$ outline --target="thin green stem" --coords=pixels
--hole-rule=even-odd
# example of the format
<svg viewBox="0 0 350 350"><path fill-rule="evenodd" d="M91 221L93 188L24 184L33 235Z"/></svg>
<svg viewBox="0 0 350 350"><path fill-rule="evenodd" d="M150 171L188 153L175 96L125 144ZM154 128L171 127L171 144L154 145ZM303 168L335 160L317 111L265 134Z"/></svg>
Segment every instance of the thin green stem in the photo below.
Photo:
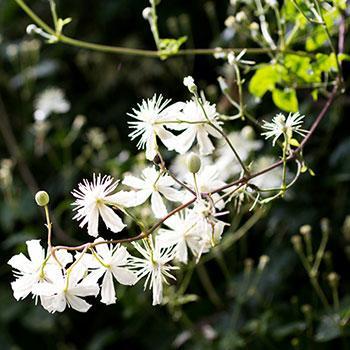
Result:
<svg viewBox="0 0 350 350"><path fill-rule="evenodd" d="M14 0L28 16L40 27L48 33L56 37L57 41L68 45L100 52L116 54L140 56L147 57L159 58L162 56L162 52L158 50L149 50L123 47L98 44L72 38L61 34L57 37L55 30L53 29L31 10L23 0ZM305 57L314 57L316 53L310 53L302 51L285 50L266 48L222 48L220 52L228 53L230 52L239 53L243 50L246 49L247 53L254 54L265 54L282 52L281 53ZM173 56L181 56L204 55L213 55L217 53L217 49L206 48L204 49L184 49L170 55Z"/></svg>
<svg viewBox="0 0 350 350"><path fill-rule="evenodd" d="M283 152L282 159L283 163L282 178L282 197L286 191L287 187L286 184L287 166L287 157L288 145L288 141L289 139L287 134L285 133L284 132L284 137Z"/></svg>

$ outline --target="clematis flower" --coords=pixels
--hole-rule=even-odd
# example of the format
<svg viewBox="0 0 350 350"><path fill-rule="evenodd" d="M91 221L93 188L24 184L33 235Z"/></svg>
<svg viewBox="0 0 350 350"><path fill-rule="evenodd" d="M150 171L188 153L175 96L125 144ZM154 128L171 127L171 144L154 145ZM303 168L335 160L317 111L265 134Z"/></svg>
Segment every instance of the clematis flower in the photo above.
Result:
<svg viewBox="0 0 350 350"><path fill-rule="evenodd" d="M87 254L90 258L88 263L88 267L93 270L85 279L85 283L90 282L96 283L102 276L101 295L101 302L107 304L107 305L115 303L116 299L116 295L114 286L113 277L121 284L126 285L132 285L136 283L137 279L135 273L131 271L128 266L131 257L126 248L122 246L118 245L114 247L111 245L103 244L99 244L94 247L96 252L93 254ZM99 238L95 242L103 241L103 239Z"/></svg>
<svg viewBox="0 0 350 350"><path fill-rule="evenodd" d="M77 211L77 214L72 218L81 221L79 226L84 227L87 223L89 235L96 237L98 236L98 226L99 216L101 216L108 229L116 233L121 231L126 226L119 217L109 206L110 205L117 206L122 205L124 192L122 191L113 195L113 193L118 184L118 181L114 181L114 178L110 176L93 175L93 180L91 183L85 179L78 186L78 190L73 190L72 193L76 200L72 205L76 207L72 210Z"/></svg>
<svg viewBox="0 0 350 350"><path fill-rule="evenodd" d="M163 297L163 283L168 283L168 279L177 279L169 272L178 268L170 265L169 262L174 259L174 251L172 247L166 248L161 248L156 240L154 243L152 239L148 240L143 239L142 244L134 242L132 243L136 250L141 254L142 258L133 256L130 266L137 270L137 279L139 280L145 277L144 289L148 288L152 289L153 299L152 305L157 305L162 303Z"/></svg>
<svg viewBox="0 0 350 350"><path fill-rule="evenodd" d="M37 286L37 285L46 281L51 280L52 273L61 269L56 260L51 256L47 259L47 255L39 240L30 240L26 242L29 258L22 253L15 255L7 262L14 270L14 274L16 279L11 285L16 300L25 299ZM72 261L72 255L65 250L56 250L56 256L58 260L63 267ZM44 262L46 266L43 266Z"/></svg>
<svg viewBox="0 0 350 350"><path fill-rule="evenodd" d="M86 273L86 269L84 265L79 262L71 271L69 268L65 274L61 271L57 273L54 279L51 283L44 283L40 285L35 292L36 293L41 296L41 303L44 308L51 313L58 312L63 312L67 306L72 308L80 312L86 312L90 309L91 305L84 300L83 297L88 296L94 296L96 297L99 292L99 287L97 284L90 281L85 281L84 278Z"/></svg>
<svg viewBox="0 0 350 350"><path fill-rule="evenodd" d="M217 114L215 105L211 104L207 101L204 101L203 106L205 113L203 111L200 105L195 101L191 100L191 101L186 102L177 118L178 123L167 124L167 127L176 130L185 130L179 135L174 137L169 141L170 145L169 146L181 154L186 153L197 139L199 147L199 151L201 155L207 155L213 153L214 147L208 135L218 138L222 137L220 133L208 123L208 120L219 129L221 129L220 124L217 119Z"/></svg>
<svg viewBox="0 0 350 350"><path fill-rule="evenodd" d="M242 161L246 161L252 152L256 151L262 148L263 144L262 140L254 140L254 130L249 126L245 126L241 131L237 132L231 132L228 137L235 149L239 155ZM240 173L242 168L238 161L236 157L226 142L224 140L219 143L219 147L217 149L217 155L218 157L215 162L221 179L226 180Z"/></svg>
<svg viewBox="0 0 350 350"><path fill-rule="evenodd" d="M173 134L164 128L165 122L170 118L178 114L183 105L184 104L180 102L169 105L171 100L164 100L162 95L157 96L156 93L151 99L143 100L141 104L138 104L138 109L133 109L133 113L128 113L128 115L137 120L128 122L131 128L135 130L128 135L133 140L138 137L140 138L136 146L140 149L146 148L146 158L149 160L153 160L157 153L158 148L157 141L157 136L169 150L173 150L173 146L168 141L173 138Z"/></svg>
<svg viewBox="0 0 350 350"><path fill-rule="evenodd" d="M167 210L161 195L170 201L175 202L180 202L183 198L183 193L172 187L177 184L170 176L163 174L156 170L154 166L143 169L141 179L131 175L126 176L122 183L136 190L128 192L129 201L125 200L125 203L129 206L137 206L143 204L150 196L151 200L151 207L155 217L160 218L167 214ZM125 199L127 196L125 193Z"/></svg>
<svg viewBox="0 0 350 350"><path fill-rule="evenodd" d="M225 182L219 178L219 173L217 169L216 165L206 165L200 169L200 170L196 175L196 182L198 190L201 193L210 192L216 189L225 185ZM215 205L219 209L223 209L224 205L224 201L221 199L219 194L216 193L211 196ZM186 185L187 184L193 189L195 189L195 186L193 174L189 174L188 171L185 178ZM185 201L191 199L187 194Z"/></svg>
<svg viewBox="0 0 350 350"><path fill-rule="evenodd" d="M56 87L48 88L38 95L34 103L35 112L34 113L34 119L37 121L44 121L52 113L65 113L69 111L70 107L70 103L66 99L62 90Z"/></svg>
<svg viewBox="0 0 350 350"><path fill-rule="evenodd" d="M301 128L305 115L300 115L300 112L290 113L287 118L281 113L277 114L272 120L272 122L268 122L264 121L263 122L262 128L268 131L261 134L267 139L273 137L272 145L274 146L277 140L282 134L286 133L288 138L292 138L293 131L294 132L304 137L309 132L306 130Z"/></svg>
<svg viewBox="0 0 350 350"><path fill-rule="evenodd" d="M191 245L191 249L193 254L197 257L197 263L203 253L207 253L209 250L220 242L224 228L228 224L216 218L224 213L216 213L215 209L212 204L204 200L201 199L196 201L190 215L189 220L192 220L192 222L196 222L196 232L198 236L196 243Z"/></svg>
<svg viewBox="0 0 350 350"><path fill-rule="evenodd" d="M178 213L174 215L167 219L164 223L168 228L161 228L158 233L157 240L160 248L165 248L174 246L174 258L179 261L186 264L188 261L188 247L192 250L197 250L196 247L200 239L197 231L197 227L196 222L192 220L190 213L192 211L188 210L187 211Z"/></svg>

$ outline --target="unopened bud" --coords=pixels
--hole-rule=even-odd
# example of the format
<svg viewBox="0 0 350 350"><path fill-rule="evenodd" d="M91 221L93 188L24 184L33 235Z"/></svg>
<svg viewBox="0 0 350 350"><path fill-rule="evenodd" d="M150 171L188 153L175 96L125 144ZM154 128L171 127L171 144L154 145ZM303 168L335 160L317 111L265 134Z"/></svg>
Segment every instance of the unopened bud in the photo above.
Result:
<svg viewBox="0 0 350 350"><path fill-rule="evenodd" d="M201 166L201 160L199 156L192 152L192 153L189 154L187 158L187 166L189 171L194 174L198 172L200 170Z"/></svg>
<svg viewBox="0 0 350 350"><path fill-rule="evenodd" d="M232 16L227 17L224 23L226 27L233 27L233 26L235 23L236 22L235 17L231 15Z"/></svg>
<svg viewBox="0 0 350 350"><path fill-rule="evenodd" d="M248 140L254 140L255 136L255 134L254 130L251 126L247 125L242 128L241 133L244 138Z"/></svg>
<svg viewBox="0 0 350 350"><path fill-rule="evenodd" d="M146 7L142 12L142 15L145 20L150 20L152 16L152 9L150 7Z"/></svg>
<svg viewBox="0 0 350 350"><path fill-rule="evenodd" d="M244 272L246 273L250 273L252 271L254 264L254 263L253 259L249 258L246 258L244 261Z"/></svg>
<svg viewBox="0 0 350 350"><path fill-rule="evenodd" d="M310 225L304 225L302 226L301 226L299 230L300 234L304 235L308 235L310 234L312 229Z"/></svg>
<svg viewBox="0 0 350 350"><path fill-rule="evenodd" d="M298 235L294 235L293 237L292 235L291 241L295 250L298 252L300 252L302 248L301 241L301 237Z"/></svg>
<svg viewBox="0 0 350 350"><path fill-rule="evenodd" d="M329 219L325 218L323 218L320 223L322 232L328 234L330 230L330 224Z"/></svg>
<svg viewBox="0 0 350 350"><path fill-rule="evenodd" d="M301 310L305 315L309 315L311 312L312 308L310 304L305 304L301 306Z"/></svg>
<svg viewBox="0 0 350 350"><path fill-rule="evenodd" d="M183 79L183 83L188 89L191 93L196 93L197 91L197 87L192 76L188 76Z"/></svg>
<svg viewBox="0 0 350 350"><path fill-rule="evenodd" d="M49 196L47 192L45 191L38 191L35 196L35 200L38 206L44 207L45 206L49 203Z"/></svg>
<svg viewBox="0 0 350 350"><path fill-rule="evenodd" d="M267 255L262 255L259 260L258 268L260 271L264 270L266 266L270 259Z"/></svg>
<svg viewBox="0 0 350 350"><path fill-rule="evenodd" d="M242 22L246 20L247 20L247 16L245 12L243 11L241 11L237 13L235 19L238 23Z"/></svg>
<svg viewBox="0 0 350 350"><path fill-rule="evenodd" d="M249 29L253 32L255 32L259 31L259 27L258 23L254 22L253 22L249 25Z"/></svg>
<svg viewBox="0 0 350 350"><path fill-rule="evenodd" d="M329 283L329 285L333 288L337 288L339 283L340 278L338 274L334 272L332 272L328 274L327 279Z"/></svg>
<svg viewBox="0 0 350 350"><path fill-rule="evenodd" d="M225 80L222 76L220 76L217 78L220 88L223 92L227 92L229 89L227 84Z"/></svg>
<svg viewBox="0 0 350 350"><path fill-rule="evenodd" d="M350 215L348 215L345 219L343 224L342 231L343 234L345 239L348 241L350 241Z"/></svg>

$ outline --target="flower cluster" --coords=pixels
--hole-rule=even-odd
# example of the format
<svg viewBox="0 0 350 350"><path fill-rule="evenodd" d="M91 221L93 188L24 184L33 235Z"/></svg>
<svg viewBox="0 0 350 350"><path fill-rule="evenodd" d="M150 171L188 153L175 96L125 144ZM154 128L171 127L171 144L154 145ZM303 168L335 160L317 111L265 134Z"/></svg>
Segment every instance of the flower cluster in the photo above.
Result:
<svg viewBox="0 0 350 350"><path fill-rule="evenodd" d="M248 171L244 164L250 162L249 169L259 172L259 161L251 163L251 155L262 148L262 141L255 140L253 128L246 126L241 130L226 134L223 129L223 122L214 104L206 101L203 94L198 94L198 89L192 77L186 77L183 82L193 97L190 101L172 103L159 95L144 101L129 113L130 139L138 139L137 147L145 150L145 158L154 163L127 174L119 181L108 175L94 174L91 181L85 179L72 191L74 219L95 240L75 247L51 246L51 225L48 208L49 195L41 190L36 197L37 204L45 208L48 233L48 249L43 248L39 240L31 240L27 242L28 257L22 253L11 258L8 263L14 269L15 281L11 283L16 300L25 298L30 295L50 312L62 312L67 306L84 313L92 306L84 298L99 295L101 302L108 305L116 302L116 284L131 286L143 279L145 289L152 289L153 305L163 303L163 287L176 279L176 269L192 260L198 262L201 257L219 243L227 223L220 219L228 213L225 209L227 203L237 194L240 203L246 198L254 199L254 192L259 187L279 186L282 182L285 191L286 172L281 176L253 178L245 181L244 189L229 182L237 176ZM278 114L271 123L265 122L262 127L268 131L263 134L268 138L273 137L273 145L281 135L285 135L285 142L292 139L293 133L305 136L306 132L301 126L304 117L296 113L287 118ZM43 101L37 103L37 110L47 115L52 112L64 112L70 106L56 90L56 101L49 110ZM166 166L161 151L159 141L169 150L177 153L171 166ZM124 230L130 220L142 231L136 236L125 238ZM106 240L101 235L101 222L114 234L118 235L115 240ZM158 221L149 227L149 216ZM152 210L135 210L136 207L150 208ZM267 163L262 156L260 163ZM133 242L128 246L122 244Z"/></svg>

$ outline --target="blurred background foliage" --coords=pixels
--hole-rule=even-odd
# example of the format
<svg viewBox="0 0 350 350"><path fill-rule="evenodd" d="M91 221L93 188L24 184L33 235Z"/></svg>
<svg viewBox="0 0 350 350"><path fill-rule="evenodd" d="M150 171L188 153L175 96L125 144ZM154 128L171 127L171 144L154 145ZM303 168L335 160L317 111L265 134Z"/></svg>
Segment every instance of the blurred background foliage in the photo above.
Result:
<svg viewBox="0 0 350 350"><path fill-rule="evenodd" d="M171 348L202 349L350 349L347 325L340 329L326 314L317 297L290 241L301 225L312 225L312 244L316 247L322 238L320 220L325 217L330 220L330 237L319 279L330 301L332 292L327 283L328 272L335 271L340 275L340 317L350 316L350 284L349 275L350 241L350 222L345 220L350 211L349 189L350 171L350 142L348 124L349 98L346 94L337 99L328 115L305 150L305 158L317 176L304 174L287 197L251 214L236 214L227 235L243 226L241 239L227 245L229 249L216 249L195 268L185 269L177 275L180 288L191 277L185 296L175 297L179 287L170 286L167 291L168 305L152 308L149 293L143 292L141 283L133 288L118 287L118 303L112 306L96 305L86 315L69 310L52 316L28 298L20 302L15 302L10 288L11 274L7 261L15 253L23 250L25 240L39 237L45 240L45 229L41 215L32 198L38 186L49 191L55 219L55 241L70 244L87 238L72 220L70 190L84 177L90 177L93 172L109 173L117 177L137 164L143 165L145 161L136 151L135 144L129 142L126 113L142 99L158 92L175 99L189 98L181 82L185 75L193 75L211 100L216 101L221 112L230 114L230 106L220 94L216 79L224 70L212 56L173 57L165 61L148 58L97 53L60 44L48 45L24 33L30 21L13 0L0 0L0 119L2 134L0 141L1 182L0 223L1 258L0 275L0 349L56 349L63 350L86 349L167 349ZM106 0L100 1L60 0L57 6L63 17L72 17L73 21L66 29L67 34L90 41L128 47L154 48L152 36L141 14L148 1ZM256 45L241 31L228 31L223 23L232 10L227 1L181 0L164 0L159 7L160 31L166 37L189 36L185 48L201 48L221 46L248 47ZM43 130L34 129L33 102L39 93L52 85L61 88L72 105L70 111L62 115L53 115ZM279 110L273 106L268 92L259 102L246 92L246 101L258 119L275 114ZM316 116L324 100L313 101L310 90L302 89L297 93L301 112ZM30 0L29 4L43 19L50 20L49 5L45 0ZM269 255L270 261L264 269L258 267L261 255ZM227 127L240 129L244 124L238 120ZM253 57L259 62L269 62L268 56ZM347 86L348 66L344 65ZM329 47L317 48L329 53ZM243 8L250 1L242 1ZM233 84L232 93L237 94ZM108 232L101 233L108 238Z"/></svg>

